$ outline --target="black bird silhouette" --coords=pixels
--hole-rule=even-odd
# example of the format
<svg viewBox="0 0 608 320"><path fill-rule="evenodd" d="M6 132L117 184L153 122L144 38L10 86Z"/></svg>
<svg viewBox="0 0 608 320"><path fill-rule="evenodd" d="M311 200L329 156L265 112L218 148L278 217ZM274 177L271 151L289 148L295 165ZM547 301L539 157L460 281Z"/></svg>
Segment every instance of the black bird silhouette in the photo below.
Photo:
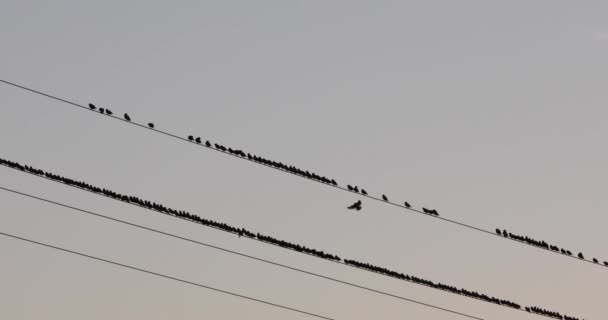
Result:
<svg viewBox="0 0 608 320"><path fill-rule="evenodd" d="M383 193L382 197L384 201L388 201L388 199Z"/></svg>
<svg viewBox="0 0 608 320"><path fill-rule="evenodd" d="M497 228L496 231L497 234L500 235L501 235L501 230Z"/></svg>
<svg viewBox="0 0 608 320"><path fill-rule="evenodd" d="M580 259L584 259L584 257L582 253L583 252L579 252L578 256Z"/></svg>
<svg viewBox="0 0 608 320"><path fill-rule="evenodd" d="M198 136L195 140L196 142L200 144L201 142L201 138L199 137Z"/></svg>
<svg viewBox="0 0 608 320"><path fill-rule="evenodd" d="M96 109L95 105L94 105L90 103L89 104L89 108L93 110L95 110Z"/></svg>
<svg viewBox="0 0 608 320"><path fill-rule="evenodd" d="M357 186L356 186L352 189L356 192L359 192L359 190Z"/></svg>
<svg viewBox="0 0 608 320"><path fill-rule="evenodd" d="M411 208L411 206L408 202L404 202L404 206L407 208Z"/></svg>
<svg viewBox="0 0 608 320"><path fill-rule="evenodd" d="M127 113L126 114L125 112L124 117L125 120L130 122L131 120L131 119Z"/></svg>
<svg viewBox="0 0 608 320"><path fill-rule="evenodd" d="M188 138L189 141L193 141L194 139L195 138L191 135L189 135Z"/></svg>
<svg viewBox="0 0 608 320"><path fill-rule="evenodd" d="M598 263L600 262L595 258L593 258L593 262L597 264Z"/></svg>
<svg viewBox="0 0 608 320"><path fill-rule="evenodd" d="M111 115L114 113L112 111L106 108L105 111L105 112L107 115Z"/></svg>
<svg viewBox="0 0 608 320"><path fill-rule="evenodd" d="M154 124L152 123L148 123L148 125L150 128L154 128Z"/></svg>
<svg viewBox="0 0 608 320"><path fill-rule="evenodd" d="M424 213L431 214L431 210L428 209L423 207L424 208L422 208Z"/></svg>
<svg viewBox="0 0 608 320"><path fill-rule="evenodd" d="M606 261L602 262L604 263L604 265L608 266L608 262Z"/></svg>
<svg viewBox="0 0 608 320"><path fill-rule="evenodd" d="M362 209L362 203L360 199L359 201L355 202L355 203L348 207L346 208L352 210L356 210L358 211Z"/></svg>
<svg viewBox="0 0 608 320"><path fill-rule="evenodd" d="M103 114L105 111L105 109L103 108L99 108L99 112Z"/></svg>
<svg viewBox="0 0 608 320"><path fill-rule="evenodd" d="M353 187L351 185L347 185L347 187L349 191L353 191Z"/></svg>
<svg viewBox="0 0 608 320"><path fill-rule="evenodd" d="M364 195L365 195L369 194L363 189L361 189L361 193Z"/></svg>

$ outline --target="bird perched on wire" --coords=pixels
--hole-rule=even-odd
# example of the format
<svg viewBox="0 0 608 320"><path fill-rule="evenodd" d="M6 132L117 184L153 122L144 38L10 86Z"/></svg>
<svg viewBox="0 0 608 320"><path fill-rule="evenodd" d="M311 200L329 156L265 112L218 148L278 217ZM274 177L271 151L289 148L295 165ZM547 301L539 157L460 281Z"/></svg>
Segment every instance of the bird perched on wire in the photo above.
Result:
<svg viewBox="0 0 608 320"><path fill-rule="evenodd" d="M404 206L407 208L411 208L411 206L408 202L404 202Z"/></svg>
<svg viewBox="0 0 608 320"><path fill-rule="evenodd" d="M96 109L95 105L94 105L90 103L89 102L89 107L91 110L95 110Z"/></svg>
<svg viewBox="0 0 608 320"><path fill-rule="evenodd" d="M148 123L148 125L150 128L154 128L154 124L152 123Z"/></svg>
<svg viewBox="0 0 608 320"><path fill-rule="evenodd" d="M105 111L106 114L109 115L113 115L113 112L110 110L106 108Z"/></svg>
<svg viewBox="0 0 608 320"><path fill-rule="evenodd" d="M368 193L363 189L361 189L361 193L364 195L368 195Z"/></svg>
<svg viewBox="0 0 608 320"><path fill-rule="evenodd" d="M195 139L196 143L200 143L199 144L202 142L200 137L198 137Z"/></svg>
<svg viewBox="0 0 608 320"><path fill-rule="evenodd" d="M346 208L352 210L356 210L358 211L362 209L362 204L361 200L358 200L358 201L351 205L352 206L350 206Z"/></svg>
<svg viewBox="0 0 608 320"><path fill-rule="evenodd" d="M388 199L383 193L382 198L383 200L388 202Z"/></svg>
<svg viewBox="0 0 608 320"><path fill-rule="evenodd" d="M194 139L195 138L191 135L189 135L188 138L189 141L193 141Z"/></svg>
<svg viewBox="0 0 608 320"><path fill-rule="evenodd" d="M131 120L130 116L126 113L125 112L124 117L125 120L130 122Z"/></svg>

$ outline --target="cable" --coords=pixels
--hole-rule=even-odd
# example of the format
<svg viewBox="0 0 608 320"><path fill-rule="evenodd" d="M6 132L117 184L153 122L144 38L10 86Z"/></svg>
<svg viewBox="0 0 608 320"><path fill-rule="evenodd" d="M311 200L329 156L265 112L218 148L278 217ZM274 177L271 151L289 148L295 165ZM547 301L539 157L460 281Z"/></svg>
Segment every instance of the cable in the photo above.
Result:
<svg viewBox="0 0 608 320"><path fill-rule="evenodd" d="M330 320L335 320L335 319L304 311L297 309L247 296L219 289L193 282L162 274L136 267L93 256L59 247L36 241L20 237L6 233L0 231L0 235L20 240L72 254L91 259L122 267L168 279L207 289L245 299L287 310L299 313L318 318Z"/></svg>
<svg viewBox="0 0 608 320"><path fill-rule="evenodd" d="M319 256L306 252L283 246L273 242L264 241L261 234L253 235L252 237L245 236L244 238L260 242L264 244L271 245L308 255L345 266L388 277L403 280L414 284L428 287L488 303L496 304L500 306L517 310L524 311L520 304L509 305L507 300L502 300L484 295L472 295L473 291L458 288L440 283L435 283L431 281L415 277L408 278L402 274L398 277L391 273L381 272L375 269L371 269L363 264L357 264L352 260L343 259L336 260L323 258ZM237 232L211 225L195 221L182 216L169 214L159 209L161 205L154 203L158 207L150 207L126 200L130 196L119 194L107 189L102 189L83 182L79 183L86 184L87 188L77 185L78 182L47 172L28 166L22 166L16 163L12 163L0 158L0 164L12 169L26 173L58 183L58 182L71 187L89 192L94 194L103 196L112 200L119 201L157 213L166 215L192 223L195 223L224 232L234 234L238 234ZM140 201L152 206L152 202L140 199ZM96 192L92 190L104 190L107 192ZM235 230L240 230L242 229L231 227ZM71 180L70 184L65 181ZM9 164L16 166L12 168ZM113 196L108 195L112 192ZM164 208L168 210L171 208Z"/></svg>
<svg viewBox="0 0 608 320"><path fill-rule="evenodd" d="M436 306L385 292L360 285L345 281L297 268L253 256L224 248L195 240L147 227L137 224L114 218L90 211L54 201L29 194L0 186L0 189L9 192L55 205L109 220L156 233L162 235L182 240L214 249L272 265L324 279L372 292L429 307L435 309L474 319L483 320L483 318L477 317Z"/></svg>
<svg viewBox="0 0 608 320"><path fill-rule="evenodd" d="M349 190L346 188L335 185L320 182L320 181L302 176L280 168L263 163L258 162L224 151L202 144L196 144L183 137L164 131L153 128L120 118L116 116L112 115L103 114L104 116L146 129L174 138L206 148L215 151L271 168L292 175L316 182L331 187L335 188L377 201L391 205L430 217L476 231L497 237L501 239L505 239L513 241L517 243L574 259L578 261L584 261L600 267L608 267L608 265L604 266L587 259L579 258L560 252L540 247L512 238L499 235L492 231L454 220L434 215L430 215L420 210L384 200L383 199ZM4 80L0 80L0 82L40 95L92 112L101 116L101 113L97 112L77 103L48 94L23 86Z"/></svg>

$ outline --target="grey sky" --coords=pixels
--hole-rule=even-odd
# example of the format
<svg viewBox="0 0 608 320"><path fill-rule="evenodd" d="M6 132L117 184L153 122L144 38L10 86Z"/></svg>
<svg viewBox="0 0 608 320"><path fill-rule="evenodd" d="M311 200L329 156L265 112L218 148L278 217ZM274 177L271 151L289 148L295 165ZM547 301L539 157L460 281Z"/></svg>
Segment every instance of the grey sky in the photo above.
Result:
<svg viewBox="0 0 608 320"><path fill-rule="evenodd" d="M0 77L82 103L92 102L183 136L193 134L336 178L342 184L358 184L375 195L386 194L392 199L438 209L441 215L488 229L505 228L608 260L606 244L606 203L608 115L608 3L604 1L153 1L44 2L4 1L0 4ZM207 217L412 274L589 319L603 319L608 270L466 230L422 216L401 214L401 210L363 200L364 211L354 214L343 208L358 199L354 196L86 113L1 84L0 156L192 211ZM17 234L341 319L455 319L459 317L400 302L106 222L0 192L0 231ZM290 313L1 238L0 309L4 319L307 319ZM147 212L0 167L0 184L99 212L493 320L540 318L489 304L350 269Z"/></svg>

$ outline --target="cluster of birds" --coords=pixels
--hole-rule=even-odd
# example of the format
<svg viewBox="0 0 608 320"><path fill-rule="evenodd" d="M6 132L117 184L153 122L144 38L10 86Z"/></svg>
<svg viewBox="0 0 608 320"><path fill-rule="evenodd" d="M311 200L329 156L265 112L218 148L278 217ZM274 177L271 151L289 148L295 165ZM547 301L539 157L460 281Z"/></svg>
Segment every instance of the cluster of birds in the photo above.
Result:
<svg viewBox="0 0 608 320"><path fill-rule="evenodd" d="M522 236L508 232L504 228L502 231L498 228L496 228L496 234L508 238L518 241L547 250L564 254L569 256L573 256L573 253L569 250L550 244L545 241L536 240L527 236ZM585 258L582 252L579 252L577 257L584 260ZM601 264L599 260L593 257L592 261L597 264ZM608 267L608 261L603 261L603 264Z"/></svg>
<svg viewBox="0 0 608 320"><path fill-rule="evenodd" d="M396 271L366 263L344 259L345 264L354 266L358 268L367 270L395 278L411 282L441 290L485 301L491 303L509 307L515 309L522 310L522 305L508 300L500 299L481 293L440 283L437 283L413 276L400 273ZM563 320L581 320L578 318L547 310L539 307L532 306L530 307L523 307L525 311Z"/></svg>
<svg viewBox="0 0 608 320"><path fill-rule="evenodd" d="M536 307L526 307L525 310L531 313L535 313L538 314L543 315L557 319L566 320L580 320L578 318L566 315L561 315L559 312L551 311L544 309Z"/></svg>
<svg viewBox="0 0 608 320"><path fill-rule="evenodd" d="M206 147L211 148L215 147L215 149L256 162L269 166L297 175L310 179L335 186L339 186L335 179L330 179L328 178L309 171L300 169L292 165L285 164L247 153L239 149L226 148L225 146L216 143L212 143L207 139L204 144ZM102 114L113 116L113 112L107 108L99 108L89 102L89 109L98 111ZM347 187L349 191L361 194L367 196L368 194L366 190L357 186L348 185ZM201 137L196 137L193 135L188 135L187 139L191 142L199 144L203 144ZM362 204L360 200L348 207L348 209L360 211L362 208ZM422 212L431 215L439 216L438 212L433 209L422 208ZM126 112L123 116L124 120L131 122L131 118ZM404 202L404 207L409 209L411 206L408 202ZM387 202L389 201L387 196L383 194L382 199ZM154 123L148 123L148 127L155 128Z"/></svg>
<svg viewBox="0 0 608 320"><path fill-rule="evenodd" d="M282 240L250 231L244 228L235 227L224 223L202 218L186 211L173 209L164 205L137 197L119 193L106 188L101 188L85 182L72 179L26 165L0 158L1 165L59 182L130 204L137 205L161 213L169 215L238 235L247 237L328 260L342 262L347 265L353 266L399 279L428 286L453 293L486 301L495 304L508 306L517 309L521 309L520 305L514 302L499 299L477 292L459 288L408 275L366 263L348 259L343 259L336 255L312 248ZM579 320L570 316L569 318L558 318L565 320ZM544 310L532 306L529 310Z"/></svg>
<svg viewBox="0 0 608 320"><path fill-rule="evenodd" d="M89 103L89 107L91 110L95 110L100 112L102 114L113 116L113 112L110 109L106 108L98 108L93 104ZM124 113L123 117L126 121L131 122L131 120L130 116L126 113ZM148 123L148 127L152 128L156 128L155 127L154 123L150 123L152 122Z"/></svg>

